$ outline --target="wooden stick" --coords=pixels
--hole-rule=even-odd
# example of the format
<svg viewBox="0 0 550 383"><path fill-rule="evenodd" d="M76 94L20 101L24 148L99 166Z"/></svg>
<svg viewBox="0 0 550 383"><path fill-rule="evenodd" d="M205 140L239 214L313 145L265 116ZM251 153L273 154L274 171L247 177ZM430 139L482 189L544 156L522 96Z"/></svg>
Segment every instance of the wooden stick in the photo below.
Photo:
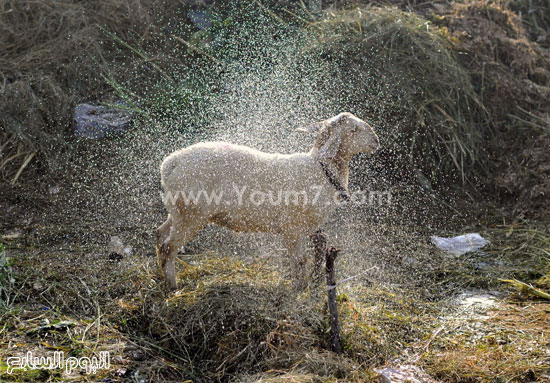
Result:
<svg viewBox="0 0 550 383"><path fill-rule="evenodd" d="M317 286L321 282L322 274L322 267L323 261L326 255L327 247L327 239L325 235L319 230L310 236L314 246L314 262L313 269L311 273L311 277Z"/></svg>
<svg viewBox="0 0 550 383"><path fill-rule="evenodd" d="M330 315L331 335L331 349L336 353L342 353L342 349L340 335L336 297L336 285L334 263L339 251L338 249L332 247L326 251L326 268L327 280L328 306Z"/></svg>

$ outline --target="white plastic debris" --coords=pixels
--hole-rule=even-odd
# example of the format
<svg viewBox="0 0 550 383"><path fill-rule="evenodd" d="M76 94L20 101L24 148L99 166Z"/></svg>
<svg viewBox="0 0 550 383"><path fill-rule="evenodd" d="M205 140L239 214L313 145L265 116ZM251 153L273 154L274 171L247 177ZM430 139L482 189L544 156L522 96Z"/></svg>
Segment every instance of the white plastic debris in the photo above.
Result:
<svg viewBox="0 0 550 383"><path fill-rule="evenodd" d="M392 368L388 367L382 368L376 368L375 371L379 374L378 381L381 383L437 383L437 381L432 378L426 373L418 367L411 365L405 365L401 366L396 366Z"/></svg>
<svg viewBox="0 0 550 383"><path fill-rule="evenodd" d="M432 243L438 248L451 254L456 255L461 255L470 252L475 251L487 245L489 242L485 239L478 233L470 233L450 238L445 238L436 236L432 236L431 239Z"/></svg>

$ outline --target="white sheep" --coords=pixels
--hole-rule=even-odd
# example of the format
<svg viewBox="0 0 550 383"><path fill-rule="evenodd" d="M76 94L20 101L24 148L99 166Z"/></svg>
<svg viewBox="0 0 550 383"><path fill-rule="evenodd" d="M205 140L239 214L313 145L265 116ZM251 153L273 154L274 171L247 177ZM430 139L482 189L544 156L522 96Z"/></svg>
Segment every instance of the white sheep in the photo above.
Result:
<svg viewBox="0 0 550 383"><path fill-rule="evenodd" d="M369 125L350 113L342 113L334 117L300 130L318 134L311 152L290 154L266 153L249 147L222 142L206 142L193 145L175 152L168 156L161 165L161 179L168 218L157 230L157 241L156 248L160 268L169 289L176 289L175 266L175 257L179 249L189 241L208 223L214 223L238 231L254 231L280 234L288 251L291 262L291 276L295 283L301 283L306 259L300 250L303 240L323 224L337 205L338 200L349 198L348 189L349 163L353 155L362 152L374 152L379 146L378 137Z"/></svg>

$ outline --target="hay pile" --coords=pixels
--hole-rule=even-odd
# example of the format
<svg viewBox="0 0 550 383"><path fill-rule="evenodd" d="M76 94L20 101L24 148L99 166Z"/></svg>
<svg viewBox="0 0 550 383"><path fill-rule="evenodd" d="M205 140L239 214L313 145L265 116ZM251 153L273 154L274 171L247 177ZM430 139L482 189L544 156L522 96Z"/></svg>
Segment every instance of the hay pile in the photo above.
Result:
<svg viewBox="0 0 550 383"><path fill-rule="evenodd" d="M469 177L469 170L485 163L479 144L486 115L470 83L468 75L457 63L445 34L422 17L393 8L366 7L361 9L327 14L318 21L308 24L315 42L305 54L331 64L335 72L326 74L332 83L319 84L325 90L336 110L350 110L362 116L368 116L384 130L386 153L393 158L397 152L407 166L421 167L426 174L438 180L446 176L459 174L463 182ZM166 43L171 30L161 30L153 15L157 12L167 18L177 7L155 6L144 0L131 0L124 4L110 2L37 1L17 2L5 0L0 27L7 38L0 48L9 53L1 64L4 81L1 107L7 111L0 121L3 142L8 142L2 158L8 159L20 143L19 153L4 164L4 178L14 174L28 155L37 151L47 154L60 150L70 129L72 105L77 101L98 99L106 90L104 79L94 78L101 69L92 57L108 62L130 60L123 54L133 47L139 50L145 47L154 34L151 29L157 31L157 42L162 41L148 61L158 62L173 49ZM297 17L280 27L283 34L304 23L303 19ZM271 22L278 20L272 11L267 10ZM106 40L116 40L115 46L101 43ZM178 29L193 31L183 24ZM126 70L136 76L138 70ZM112 34L101 32L99 26ZM141 95L140 89L131 89ZM264 14L267 8L259 7ZM117 78L118 85L125 83Z"/></svg>
<svg viewBox="0 0 550 383"><path fill-rule="evenodd" d="M223 4L195 7L216 13L215 19L231 21L216 23L217 33L237 44L200 52L187 46L197 31L188 18L183 17L187 5L140 0L112 1L0 0L0 51L0 107L4 113L0 117L0 179L15 182L26 167L37 159L46 160L55 168L56 161L69 158L64 149L71 134L72 112L75 103L85 101L114 101L128 91L136 93L139 101L162 117L179 108L197 116L205 114L201 92L214 96L221 88L215 71L204 70L214 62L232 60L249 47L248 40L261 41L298 35L312 38L305 51L295 52L307 61L315 60L330 70L318 82L319 93L327 95L326 108L336 111L347 110L368 118L378 127L385 142L374 167L384 174L404 174L403 169L419 169L435 183L458 179L465 183L494 185L501 197L526 201L518 210L537 209L546 204L550 191L546 150L550 120L550 54L540 47L547 45L548 11L546 2L517 0L509 2L509 10L498 4L471 0L459 3L435 4L431 15L427 5L417 6L426 17L395 8L367 6L353 10L328 11L320 17L302 12L283 1L250 6L240 13ZM191 87L182 80L190 72L201 81ZM194 74L214 72L208 79ZM304 77L309 75L310 66L304 65ZM111 76L111 83L100 75L107 73ZM156 81L155 75L167 81Z"/></svg>
<svg viewBox="0 0 550 383"><path fill-rule="evenodd" d="M211 252L183 257L189 263L177 263L179 290L167 296L157 274L157 267L155 258L137 255L121 260L113 260L103 251L84 251L77 253L27 253L9 249L8 254L14 261L13 269L16 280L12 294L14 307L22 307L35 325L45 314L49 317L71 318L76 323L86 322L89 333L85 340L70 344L72 334L60 333L57 339L85 356L92 352L89 347L113 347L112 341L116 338L116 355L123 355L112 360L114 368L108 373L110 377L144 376L153 381L272 381L332 381L369 382L374 376L372 368L398 356L404 344L425 336L433 313L429 305L393 290L360 286L352 298L343 293L339 298L342 337L345 347L343 355L337 355L330 351L330 326L324 296L312 298L306 293L297 295L290 283L264 262L249 264L235 258L225 258ZM8 345L13 329L0 337L0 343ZM34 338L26 338L27 343L40 343ZM137 349L142 356L132 356Z"/></svg>
<svg viewBox="0 0 550 383"><path fill-rule="evenodd" d="M150 38L150 27L157 13L174 14L179 4L165 5L146 0L128 0L124 1L104 0L99 1L51 0L0 0L0 11L0 86L0 175L1 179L14 181L19 170L23 170L36 152L40 152L43 157L51 161L63 148L72 123L72 109L77 102L97 100L107 89L101 78L97 78L100 68L94 59L100 56L107 61L124 62L124 50L116 50L107 44L101 44L107 40L101 28L114 33L127 41L142 41Z"/></svg>
<svg viewBox="0 0 550 383"><path fill-rule="evenodd" d="M329 13L310 27L319 40L311 48L318 51L320 59L332 62L334 69L327 92L342 102L335 108L348 109L367 116L383 130L383 135L389 138L380 153L383 163L380 170L387 172L397 162L406 163L406 168L419 168L434 181L444 180L446 176L455 175L497 195L500 201L514 205L514 215L543 215L548 213L550 190L550 153L547 149L550 143L550 53L544 49L549 28L547 3L534 1L513 1L508 4L472 0L431 6L419 5L416 14L393 8L370 7Z"/></svg>
<svg viewBox="0 0 550 383"><path fill-rule="evenodd" d="M335 72L330 74L330 83L326 92L339 103L337 108L350 110L362 116L367 116L379 127L384 138L383 151L391 159L386 166L396 162L405 163L409 168L418 167L437 181L447 176L458 174L463 182L471 176L471 170L486 163L480 142L486 131L483 122L488 118L473 88L468 74L458 63L447 38L445 29L439 29L421 16L394 8L365 7L352 10L330 13L310 27L318 42L310 47L321 59L330 61Z"/></svg>
<svg viewBox="0 0 550 383"><path fill-rule="evenodd" d="M514 115L529 120L525 113L531 113L543 120L550 109L547 101L550 96L550 54L536 43L530 40L521 23L521 19L511 11L493 4L486 4L480 1L471 1L464 4L455 4L451 14L446 17L448 29L455 39L456 48L461 54L461 61L472 74L472 79L485 105L490 112L494 124L499 125ZM522 115L521 108L525 111Z"/></svg>
<svg viewBox="0 0 550 383"><path fill-rule="evenodd" d="M242 262L210 254L186 265L179 276L182 283L181 290L167 299L160 290L147 287L121 301L122 315L128 333L134 334L145 344L152 344L171 359L176 360L186 369L185 374L188 378L221 381L239 376L245 381L256 380L255 375L265 378L266 371L275 377L286 371L289 375L314 376L318 379L334 377L359 380L368 370L359 371L358 365L345 357L338 357L327 350L329 338L324 316L314 302L296 296L289 283L263 265L255 264L247 266Z"/></svg>
<svg viewBox="0 0 550 383"><path fill-rule="evenodd" d="M489 113L496 132L495 136L484 142L491 155L491 177L487 183L494 186L503 201L512 201L517 215L529 213L542 216L548 211L550 192L550 152L548 148L550 144L550 73L550 53L529 38L518 15L496 4L474 0L461 4L454 4L444 19L455 42L455 49L459 51L462 64L470 71L475 88Z"/></svg>

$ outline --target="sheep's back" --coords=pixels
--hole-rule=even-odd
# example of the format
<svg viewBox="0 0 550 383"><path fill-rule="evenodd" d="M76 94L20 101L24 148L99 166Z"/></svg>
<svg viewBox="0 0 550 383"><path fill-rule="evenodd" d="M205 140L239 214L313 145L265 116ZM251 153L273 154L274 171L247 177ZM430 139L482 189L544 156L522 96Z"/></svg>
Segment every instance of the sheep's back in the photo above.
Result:
<svg viewBox="0 0 550 383"><path fill-rule="evenodd" d="M311 174L312 159L305 153L290 154L270 153L263 152L246 146L231 144L223 142L207 142L197 144L173 153L165 159L161 167L162 183L189 187L194 183L201 183L203 187L218 187L238 185L251 187L255 184L261 186L295 187Z"/></svg>

